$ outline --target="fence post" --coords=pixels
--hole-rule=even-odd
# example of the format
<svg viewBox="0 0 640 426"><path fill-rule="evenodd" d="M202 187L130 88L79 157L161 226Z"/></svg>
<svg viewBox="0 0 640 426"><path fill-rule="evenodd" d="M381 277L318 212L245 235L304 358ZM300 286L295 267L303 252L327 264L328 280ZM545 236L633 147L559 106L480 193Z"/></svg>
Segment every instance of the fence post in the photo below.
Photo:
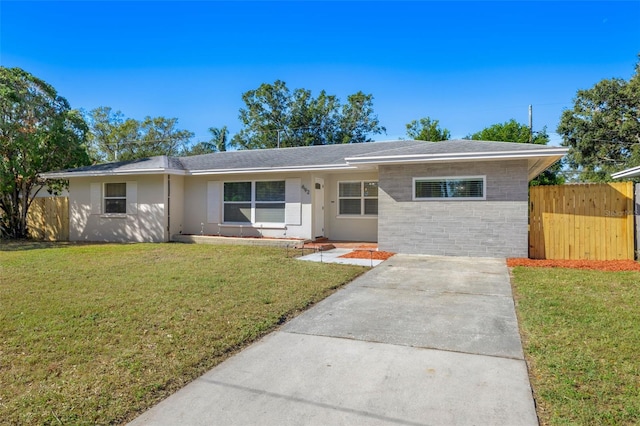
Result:
<svg viewBox="0 0 640 426"><path fill-rule="evenodd" d="M635 184L634 209L635 219L634 225L635 229L635 259L640 259L640 183Z"/></svg>

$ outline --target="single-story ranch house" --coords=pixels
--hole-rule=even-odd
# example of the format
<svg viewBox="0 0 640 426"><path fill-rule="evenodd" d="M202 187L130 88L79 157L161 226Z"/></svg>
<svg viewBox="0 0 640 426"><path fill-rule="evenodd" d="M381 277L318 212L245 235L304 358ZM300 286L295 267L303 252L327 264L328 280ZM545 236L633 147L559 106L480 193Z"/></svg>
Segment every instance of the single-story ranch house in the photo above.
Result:
<svg viewBox="0 0 640 426"><path fill-rule="evenodd" d="M327 237L333 240L378 242L379 249L399 253L502 257L526 257L528 253L528 182L563 156L565 148L516 143L462 140L451 140L442 142L400 141L224 152L180 158L161 156L132 161L103 164L47 173L43 177L69 179L70 241L169 242L174 234L192 234L313 239Z"/></svg>

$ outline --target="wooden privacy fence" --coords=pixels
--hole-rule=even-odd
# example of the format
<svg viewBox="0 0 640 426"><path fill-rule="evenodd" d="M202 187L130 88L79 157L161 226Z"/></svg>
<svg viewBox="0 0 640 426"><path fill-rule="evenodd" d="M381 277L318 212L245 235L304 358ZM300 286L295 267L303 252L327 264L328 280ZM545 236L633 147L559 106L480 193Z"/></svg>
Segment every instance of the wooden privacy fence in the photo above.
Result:
<svg viewBox="0 0 640 426"><path fill-rule="evenodd" d="M68 241L69 237L69 204L68 197L45 197L34 199L28 211L27 222L30 237L41 240L54 241Z"/></svg>
<svg viewBox="0 0 640 426"><path fill-rule="evenodd" d="M580 184L530 187L529 248L529 257L535 259L570 259L607 260L634 259L634 186L632 182L604 184Z"/></svg>

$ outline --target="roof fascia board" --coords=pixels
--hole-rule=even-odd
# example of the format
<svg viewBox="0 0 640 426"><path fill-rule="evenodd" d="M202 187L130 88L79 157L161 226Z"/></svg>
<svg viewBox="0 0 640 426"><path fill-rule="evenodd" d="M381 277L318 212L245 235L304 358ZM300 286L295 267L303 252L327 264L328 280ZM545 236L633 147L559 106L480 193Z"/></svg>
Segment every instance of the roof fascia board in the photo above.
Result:
<svg viewBox="0 0 640 426"><path fill-rule="evenodd" d="M639 166L627 169L611 174L611 178L617 179L627 177L636 177L640 176L640 166Z"/></svg>
<svg viewBox="0 0 640 426"><path fill-rule="evenodd" d="M96 171L78 172L46 173L41 174L40 176L46 179L66 179L80 177L96 177L142 175L162 174L177 175L184 175L188 174L184 170L166 169L146 169L148 170L112 171Z"/></svg>
<svg viewBox="0 0 640 426"><path fill-rule="evenodd" d="M297 171L321 171L344 170L354 170L358 168L358 166L346 164L344 165L336 165L306 166L279 167L275 168L249 168L227 169L218 169L198 170L188 171L187 174L195 176L200 175L216 175L227 174L250 173L277 173Z"/></svg>
<svg viewBox="0 0 640 426"><path fill-rule="evenodd" d="M449 154L429 154L381 157L371 157L367 158L359 157L353 157L345 159L351 164L400 164L420 162L441 162L464 161L491 160L528 159L533 158L548 157L559 158L566 154L567 150L563 148L559 150L546 150L539 152L528 152L524 153L520 152L481 153Z"/></svg>

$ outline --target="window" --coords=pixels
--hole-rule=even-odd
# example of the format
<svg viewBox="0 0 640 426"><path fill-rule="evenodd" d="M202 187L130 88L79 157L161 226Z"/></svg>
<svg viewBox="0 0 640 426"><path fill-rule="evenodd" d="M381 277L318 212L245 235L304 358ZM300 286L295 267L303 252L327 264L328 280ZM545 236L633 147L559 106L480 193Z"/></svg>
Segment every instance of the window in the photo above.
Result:
<svg viewBox="0 0 640 426"><path fill-rule="evenodd" d="M338 198L339 202L338 211L338 215L347 215L374 216L378 214L378 182L372 181L357 181L353 182L339 182L338 187Z"/></svg>
<svg viewBox="0 0 640 426"><path fill-rule="evenodd" d="M126 183L104 183L104 213L109 214L126 214L127 196Z"/></svg>
<svg viewBox="0 0 640 426"><path fill-rule="evenodd" d="M255 183L255 221L259 223L285 223L285 181L264 181Z"/></svg>
<svg viewBox="0 0 640 426"><path fill-rule="evenodd" d="M285 181L260 181L250 182L224 182L224 214L223 218L224 222L248 223L285 223Z"/></svg>
<svg viewBox="0 0 640 426"><path fill-rule="evenodd" d="M91 215L104 215L107 217L126 217L125 215L138 215L137 188L137 181L127 181L118 183L90 182Z"/></svg>
<svg viewBox="0 0 640 426"><path fill-rule="evenodd" d="M448 177L426 178L414 178L414 200L445 199L474 200L482 200L486 199L485 188L486 177L482 176L475 176L471 177Z"/></svg>
<svg viewBox="0 0 640 426"><path fill-rule="evenodd" d="M224 185L224 222L242 222L251 223L251 192L252 182L226 182Z"/></svg>

